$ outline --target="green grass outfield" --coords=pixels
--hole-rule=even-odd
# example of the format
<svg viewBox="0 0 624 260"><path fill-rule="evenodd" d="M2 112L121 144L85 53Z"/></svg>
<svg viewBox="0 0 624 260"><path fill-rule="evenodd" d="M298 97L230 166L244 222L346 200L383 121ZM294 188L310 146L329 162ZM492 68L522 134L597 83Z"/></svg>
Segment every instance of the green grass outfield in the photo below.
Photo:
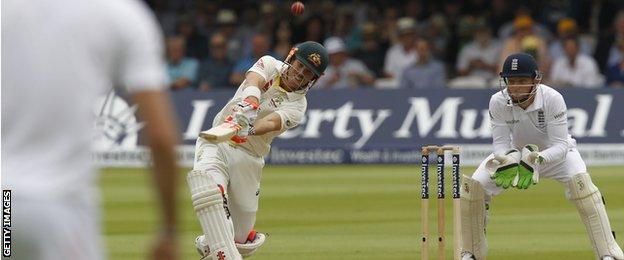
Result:
<svg viewBox="0 0 624 260"><path fill-rule="evenodd" d="M264 169L259 212L256 227L258 231L270 233L269 240L252 259L418 259L420 254L420 168L416 166L269 166ZM490 248L489 259L593 259L593 253L581 221L574 207L564 198L563 187L553 180L542 180L539 184L525 191L510 190L495 198L491 206L488 236ZM101 178L105 241L110 259L144 259L159 220L150 179L145 170L105 169ZM591 167L590 172L605 198L612 225L618 233L619 244L624 245L624 167ZM180 182L183 192L180 196L181 246L183 259L197 259L193 242L200 229L194 215L184 178L180 176ZM435 199L431 199L430 206L431 255L435 255ZM447 201L447 255L450 260L452 238L451 199ZM462 173L471 174L474 168L462 167ZM450 179L447 174L447 198L450 198ZM435 198L435 183L432 182L431 196ZM432 168L431 177L434 182L435 172Z"/></svg>

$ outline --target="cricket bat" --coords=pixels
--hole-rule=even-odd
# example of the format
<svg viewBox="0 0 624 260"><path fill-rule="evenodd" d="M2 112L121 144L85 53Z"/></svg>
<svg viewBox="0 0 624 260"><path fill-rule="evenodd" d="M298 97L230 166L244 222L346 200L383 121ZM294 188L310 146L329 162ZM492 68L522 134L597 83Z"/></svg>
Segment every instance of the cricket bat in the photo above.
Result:
<svg viewBox="0 0 624 260"><path fill-rule="evenodd" d="M234 136L240 129L240 125L230 122L226 122L222 124L205 131L200 132L199 137L209 142L214 143L220 143L228 140Z"/></svg>

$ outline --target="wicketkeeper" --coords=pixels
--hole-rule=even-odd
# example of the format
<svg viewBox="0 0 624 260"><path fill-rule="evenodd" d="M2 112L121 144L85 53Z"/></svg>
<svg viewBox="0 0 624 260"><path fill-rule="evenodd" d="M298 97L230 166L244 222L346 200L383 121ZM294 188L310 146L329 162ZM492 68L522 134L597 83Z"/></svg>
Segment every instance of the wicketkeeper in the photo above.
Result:
<svg viewBox="0 0 624 260"><path fill-rule="evenodd" d="M602 196L597 187L593 184L584 162L576 148L576 141L568 134L567 109L563 96L552 88L540 83L541 75L533 57L524 53L517 53L507 57L503 65L501 75L501 90L490 98L489 111L491 119L494 151L479 166L471 178L464 176L461 187L462 241L462 259L484 259L487 253L487 244L485 234L485 226L487 222L487 208L493 195L497 195L509 188L526 189L538 183L539 177L557 180L564 185L566 198L575 205L586 228L597 259L624 259L624 254L616 242L612 232Z"/></svg>
<svg viewBox="0 0 624 260"><path fill-rule="evenodd" d="M324 47L318 43L309 41L294 46L283 63L270 56L261 57L248 71L245 80L238 89L235 95L218 114L213 121L214 127L227 121L241 130L228 142L214 144L199 138L196 143L195 161L193 169L188 175L193 204L204 234L196 238L196 245L202 259L240 259L244 256L251 256L264 242L267 235L254 231L260 188L261 173L264 165L264 157L269 151L272 140L283 132L296 126L301 121L307 106L305 95L323 73L328 63L328 55Z"/></svg>

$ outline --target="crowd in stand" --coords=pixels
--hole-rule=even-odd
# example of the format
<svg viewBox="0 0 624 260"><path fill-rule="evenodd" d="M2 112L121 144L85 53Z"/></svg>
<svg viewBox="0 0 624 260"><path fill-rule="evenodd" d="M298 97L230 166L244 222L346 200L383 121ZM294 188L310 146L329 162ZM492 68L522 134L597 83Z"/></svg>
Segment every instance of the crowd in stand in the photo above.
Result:
<svg viewBox="0 0 624 260"><path fill-rule="evenodd" d="M268 54L282 61L295 43L311 40L322 43L330 54L330 63L327 70L317 83L316 89L376 87L381 88L482 88L497 87L499 66L507 55L520 51L531 53L539 63L545 83L557 88L570 87L594 88L605 87L624 87L624 3L617 0L558 0L548 1L458 0L431 1L423 0L401 1L307 1L304 15L294 17L290 12L291 1L251 1L153 0L147 2L154 11L166 35L167 61L171 89L195 88L203 91L237 87L244 79L244 73L260 57Z"/></svg>

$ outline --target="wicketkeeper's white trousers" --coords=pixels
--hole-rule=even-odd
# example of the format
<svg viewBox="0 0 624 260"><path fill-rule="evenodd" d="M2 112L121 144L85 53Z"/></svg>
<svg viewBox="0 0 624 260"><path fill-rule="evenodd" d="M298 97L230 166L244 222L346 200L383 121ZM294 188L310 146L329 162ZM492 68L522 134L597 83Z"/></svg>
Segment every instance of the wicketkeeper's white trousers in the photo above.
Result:
<svg viewBox="0 0 624 260"><path fill-rule="evenodd" d="M539 169L539 175L540 183L542 179L553 179L558 181L563 184L567 182L573 176L580 173L586 173L587 171L586 166L578 151L574 148L569 150L564 160L558 162L542 165ZM498 195L504 191L503 187L498 187L490 177L490 175L485 166L486 162L493 158L494 154L490 154L485 160L484 159L471 177L482 184L486 192L486 201L493 195Z"/></svg>

